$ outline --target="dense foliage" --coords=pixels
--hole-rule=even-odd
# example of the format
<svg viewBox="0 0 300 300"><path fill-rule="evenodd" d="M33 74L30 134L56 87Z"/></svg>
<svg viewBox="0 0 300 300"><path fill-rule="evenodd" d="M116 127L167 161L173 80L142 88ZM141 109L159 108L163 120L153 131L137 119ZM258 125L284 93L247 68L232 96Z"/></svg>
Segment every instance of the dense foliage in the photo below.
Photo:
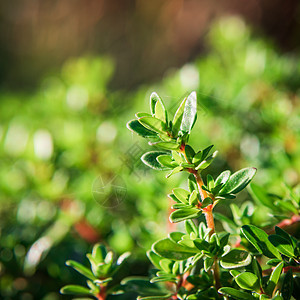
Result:
<svg viewBox="0 0 300 300"><path fill-rule="evenodd" d="M123 288L117 285L122 279L131 275L147 275L148 262L144 254L157 239L162 239L175 226L168 224L169 200L163 201L165 195L178 186L188 187L184 182L185 176L178 174L165 180L159 172L149 172L139 159L148 149L147 143L129 135L123 123L137 111L148 105L149 91L156 90L165 100L170 116L174 114L187 90L196 90L198 97L198 120L188 142L195 149L202 149L213 143L220 152L209 169L212 179L204 168L202 175L207 180L204 191L208 193L217 187L218 174L227 169L233 173L246 166L254 166L259 170L249 190L251 197L244 189L236 199L221 200L214 210L216 233L225 231L238 237L242 228L242 244L257 257L259 252L269 257L255 241L263 232L252 230L251 224L271 233L276 224L298 239L298 213L299 193L296 186L299 181L300 158L299 153L299 99L298 88L300 75L298 57L278 55L270 43L254 37L240 19L228 19L215 24L208 36L209 53L192 63L167 74L160 84L142 86L131 94L120 91L108 92L107 84L113 71L113 63L110 59L86 57L68 61L59 72L44 79L39 90L29 95L14 94L2 90L0 117L1 166L0 171L1 201L0 238L0 297L4 299L42 299L46 300L67 299L57 293L64 284L85 284L84 280L69 268L64 268L64 262L70 258L86 265L84 257L95 242L107 243L119 255L130 250L133 254L127 261L128 266L115 273L113 282L118 290L135 288L135 281L123 281ZM127 192L121 203L113 207L103 205L103 199L96 196L98 179L109 182L116 174L120 175ZM276 256L277 274L295 266L297 253L294 239L277 229L276 238L272 237L269 242L276 248L276 240L283 238L288 241L289 256L277 249ZM172 215L172 221L182 219L182 210L192 212L193 219L199 214L185 202ZM177 273L172 274L166 262L153 264L167 274L166 278L176 280ZM150 284L144 279L145 295L149 295L149 288L157 287L162 295L166 292L159 283ZM178 151L175 131L171 141L164 141ZM166 157L160 157L163 162L186 168ZM246 266L246 272L259 276L251 267L256 260L252 259L251 265ZM210 284L212 277L204 275L203 280ZM268 285L263 279L260 284L263 291ZM200 163L194 159L193 168L197 168ZM238 276L234 270L228 280ZM237 280L235 288L244 289ZM179 226L177 230L184 233L184 228ZM205 253L208 266L211 261ZM203 221L205 212L198 218Z"/></svg>

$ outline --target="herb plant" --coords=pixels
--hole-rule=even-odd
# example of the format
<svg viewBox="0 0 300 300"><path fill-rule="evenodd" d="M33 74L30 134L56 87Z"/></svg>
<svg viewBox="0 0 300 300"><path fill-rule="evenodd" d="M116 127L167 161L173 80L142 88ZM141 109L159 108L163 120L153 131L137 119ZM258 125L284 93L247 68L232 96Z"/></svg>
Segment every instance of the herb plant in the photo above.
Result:
<svg viewBox="0 0 300 300"><path fill-rule="evenodd" d="M209 173L204 179L202 172L210 166L218 152L211 153L212 145L197 151L187 142L197 118L197 104L196 91L192 93L182 101L172 120L167 112L162 99L154 92L150 97L150 113L136 113L137 119L128 122L127 127L132 131L149 140L149 144L156 150L145 153L141 159L148 166L157 170L168 171L167 178L179 172L185 172L188 176L188 190L178 187L174 188L169 196L174 202L169 218L172 223L184 222L183 231L172 232L165 238L155 242L146 254L155 268L150 283L144 278L126 278L116 288L106 289L118 267L112 263L112 252L103 254L104 248L97 245L89 257L92 267L92 271L74 262L68 263L89 279L88 283L89 289L69 286L62 289L63 293L75 292L92 295L99 299L106 299L107 295L126 298L129 292L137 292L139 299L149 300L153 299L179 299L183 300L210 299L278 299L295 299L299 283L300 243L297 239L282 228L285 224L299 221L299 212L300 198L297 191L290 190L290 197L282 198L271 195L257 185L251 185L249 191L256 202L272 210L275 217L280 221L270 235L263 230L251 224L253 213L253 203L245 203L240 207L234 203L230 205L233 216L233 220L219 213L215 213L214 209L218 203L235 199L237 194L248 186L255 175L256 169L252 167L242 169L233 173L227 169L214 179ZM215 225L216 218L222 223L226 231L217 231Z"/></svg>

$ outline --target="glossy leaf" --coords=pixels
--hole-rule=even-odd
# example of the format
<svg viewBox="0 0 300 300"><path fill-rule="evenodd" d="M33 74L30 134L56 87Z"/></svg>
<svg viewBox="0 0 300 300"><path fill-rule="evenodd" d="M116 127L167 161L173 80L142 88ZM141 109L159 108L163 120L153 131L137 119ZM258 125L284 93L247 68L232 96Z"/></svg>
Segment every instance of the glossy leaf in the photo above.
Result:
<svg viewBox="0 0 300 300"><path fill-rule="evenodd" d="M163 103L161 99L157 94L153 93L152 94L152 95L155 94L155 98L158 99L158 100L155 105L154 112L155 110L154 116L155 114L155 117L161 120L165 123L167 123L167 112Z"/></svg>
<svg viewBox="0 0 300 300"><path fill-rule="evenodd" d="M260 289L259 281L258 277L254 274L250 272L244 272L235 277L235 279L236 283L243 289L249 290L252 291L259 291Z"/></svg>
<svg viewBox="0 0 300 300"><path fill-rule="evenodd" d="M284 262L280 262L272 272L269 280L267 284L266 291L266 293L271 296L279 280L282 270L283 270Z"/></svg>
<svg viewBox="0 0 300 300"><path fill-rule="evenodd" d="M172 191L174 195L175 195L177 199L181 201L183 203L189 204L188 203L188 201L190 193L186 190L182 188L174 188Z"/></svg>
<svg viewBox="0 0 300 300"><path fill-rule="evenodd" d="M174 136L177 136L180 129L181 124L183 116L185 105L187 98L184 98L184 99L181 103L176 112L174 116L172 124L173 124L172 129Z"/></svg>
<svg viewBox="0 0 300 300"><path fill-rule="evenodd" d="M152 245L152 250L159 255L165 258L171 259L174 260L183 260L187 259L192 256L196 254L195 253L194 249L184 246L182 246L174 242L167 238L161 240L157 242Z"/></svg>
<svg viewBox="0 0 300 300"><path fill-rule="evenodd" d="M148 129L156 132L160 134L166 134L166 125L161 120L154 117L143 117L138 119L138 122L142 123L140 124L142 125Z"/></svg>
<svg viewBox="0 0 300 300"><path fill-rule="evenodd" d="M183 169L183 167L179 166L177 167L176 167L165 177L168 178L169 178L169 177L182 171Z"/></svg>
<svg viewBox="0 0 300 300"><path fill-rule="evenodd" d="M95 280L96 278L90 270L81 264L77 262L72 260L68 260L66 263L67 266L70 266L83 275L88 278L92 280Z"/></svg>
<svg viewBox="0 0 300 300"><path fill-rule="evenodd" d="M160 261L162 258L158 255L152 251L150 250L146 252L146 254L148 258L154 266L158 269L160 269Z"/></svg>
<svg viewBox="0 0 300 300"><path fill-rule="evenodd" d="M191 146L190 145L186 145L185 148L185 154L189 163L192 163L193 158L195 154L195 152Z"/></svg>
<svg viewBox="0 0 300 300"><path fill-rule="evenodd" d="M172 232L168 234L169 239L176 243L182 239L182 238L185 234L181 232Z"/></svg>
<svg viewBox="0 0 300 300"><path fill-rule="evenodd" d="M191 130L194 124L196 119L197 107L197 99L196 92L192 92L187 98L184 109L182 120L180 127L180 131L183 133L189 133Z"/></svg>
<svg viewBox="0 0 300 300"><path fill-rule="evenodd" d="M195 169L198 170L202 170L208 167L213 161L217 155L218 153L218 151L215 151L213 154L201 162Z"/></svg>
<svg viewBox="0 0 300 300"><path fill-rule="evenodd" d="M201 160L207 159L206 158L208 155L210 151L214 146L215 145L211 145L207 147L201 151Z"/></svg>
<svg viewBox="0 0 300 300"><path fill-rule="evenodd" d="M197 234L197 230L198 231L196 226L192 220L188 220L186 221L185 222L185 229L187 233L188 234L192 233L192 232L196 234Z"/></svg>
<svg viewBox="0 0 300 300"><path fill-rule="evenodd" d="M60 293L65 294L85 295L91 295L90 290L88 288L77 285L66 285L68 286L64 286L60 291Z"/></svg>
<svg viewBox="0 0 300 300"><path fill-rule="evenodd" d="M218 290L222 295L229 297L232 297L233 299L240 300L255 300L255 298L250 294L243 291L238 290L230 287L223 287Z"/></svg>
<svg viewBox="0 0 300 300"><path fill-rule="evenodd" d="M172 212L169 218L172 223L175 223L183 221L189 219L197 218L198 217L202 214L201 210L200 210L196 208L185 208L187 209L182 208L184 209L179 209Z"/></svg>
<svg viewBox="0 0 300 300"><path fill-rule="evenodd" d="M254 176L256 172L256 168L247 168L240 170L235 173L231 175L224 187L221 189L220 194L230 194L228 193L235 194L237 193L246 187L250 182Z"/></svg>
<svg viewBox="0 0 300 300"><path fill-rule="evenodd" d="M251 254L246 251L237 249L232 249L232 250L222 257L220 263L223 268L228 269L233 269L237 268L244 267L250 264L252 260Z"/></svg>
<svg viewBox="0 0 300 300"><path fill-rule="evenodd" d="M162 141L164 142L149 142L149 145L158 147L163 149L170 150L174 150L179 149L180 145L174 142L166 142Z"/></svg>
<svg viewBox="0 0 300 300"><path fill-rule="evenodd" d="M286 256L291 258L294 257L294 250L293 246L290 241L283 237L278 235L271 235L268 237L270 242L274 245L279 252Z"/></svg>
<svg viewBox="0 0 300 300"><path fill-rule="evenodd" d="M172 159L170 155L161 155L157 157L157 161L162 165L169 168L173 168L174 166L174 161Z"/></svg>
<svg viewBox="0 0 300 300"><path fill-rule="evenodd" d="M281 259L281 257L278 251L271 243L268 239L268 235L262 230L252 225L244 225L241 230L244 235L251 244L261 253L270 258L276 258Z"/></svg>
<svg viewBox="0 0 300 300"><path fill-rule="evenodd" d="M169 169L163 166L157 161L157 157L161 156L159 155L164 155L167 153L163 151L152 151L145 153L141 158L141 159L143 162L143 163L152 168L156 170L166 170Z"/></svg>
<svg viewBox="0 0 300 300"><path fill-rule="evenodd" d="M228 180L230 176L231 172L228 170L227 170L223 172L216 178L215 182L215 186L219 185L220 184L225 184Z"/></svg>
<svg viewBox="0 0 300 300"><path fill-rule="evenodd" d="M128 129L137 134L141 136L146 138L149 137L156 137L157 135L157 133L146 128L137 120L132 120L128 122L126 126L127 126Z"/></svg>
<svg viewBox="0 0 300 300"><path fill-rule="evenodd" d="M134 115L138 118L144 117L148 116L146 117L151 117L152 115L148 113L143 112L139 112Z"/></svg>

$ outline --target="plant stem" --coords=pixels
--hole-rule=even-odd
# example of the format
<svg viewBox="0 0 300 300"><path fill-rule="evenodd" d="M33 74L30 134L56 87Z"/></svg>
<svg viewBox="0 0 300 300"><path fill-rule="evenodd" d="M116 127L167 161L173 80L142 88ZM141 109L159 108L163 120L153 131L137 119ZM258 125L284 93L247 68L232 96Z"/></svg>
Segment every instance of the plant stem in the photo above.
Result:
<svg viewBox="0 0 300 300"><path fill-rule="evenodd" d="M106 298L106 287L104 286L100 288L100 291L96 296L98 300L105 300Z"/></svg>
<svg viewBox="0 0 300 300"><path fill-rule="evenodd" d="M215 283L215 287L217 290L221 287L220 278L220 273L219 266L217 258L215 258L214 265L214 271L213 269Z"/></svg>
<svg viewBox="0 0 300 300"><path fill-rule="evenodd" d="M207 225L207 227L211 229L210 234L211 235L215 232L215 228L213 214L212 212L213 208L213 204L210 205L208 205L205 209L204 207L203 211L205 214L206 221ZM196 179L196 180L199 190L200 195L201 197L202 202L204 199L209 197L206 191L202 189L202 187L204 184L201 176L197 171L193 172L193 173Z"/></svg>

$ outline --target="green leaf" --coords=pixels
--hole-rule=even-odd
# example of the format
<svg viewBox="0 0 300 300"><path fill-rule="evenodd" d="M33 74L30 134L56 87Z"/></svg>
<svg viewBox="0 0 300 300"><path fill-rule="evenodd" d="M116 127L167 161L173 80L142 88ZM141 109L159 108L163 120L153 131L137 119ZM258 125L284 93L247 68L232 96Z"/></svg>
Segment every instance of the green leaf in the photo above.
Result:
<svg viewBox="0 0 300 300"><path fill-rule="evenodd" d="M202 214L202 211L196 208L182 208L184 209L179 209L172 212L169 218L172 223L175 223L183 221L189 219L197 218L198 217Z"/></svg>
<svg viewBox="0 0 300 300"><path fill-rule="evenodd" d="M181 103L176 112L174 116L172 124L173 124L172 131L174 136L177 136L180 129L180 126L182 121L185 105L187 98L184 98L184 99Z"/></svg>
<svg viewBox="0 0 300 300"><path fill-rule="evenodd" d="M190 133L191 130L194 124L196 119L197 109L197 99L196 92L192 92L187 98L184 109L182 120L180 127L180 131L183 133Z"/></svg>
<svg viewBox="0 0 300 300"><path fill-rule="evenodd" d="M142 277L127 277L121 281L122 286L125 287L126 291L132 291L136 293L136 290L142 296L156 296L165 297L163 296L167 293L166 291L161 289L161 287L156 284L154 284L150 283L148 278ZM124 295L124 293L121 298L119 299L123 299ZM110 295L109 298L110 300Z"/></svg>
<svg viewBox="0 0 300 300"><path fill-rule="evenodd" d="M134 115L138 118L144 117L148 116L146 117L151 117L152 115L148 113L143 112L139 112Z"/></svg>
<svg viewBox="0 0 300 300"><path fill-rule="evenodd" d="M214 153L200 163L195 169L198 170L202 170L208 167L213 161L217 155L218 153L218 151L215 151Z"/></svg>
<svg viewBox="0 0 300 300"><path fill-rule="evenodd" d="M281 257L278 251L271 243L268 239L268 235L262 230L252 225L243 225L241 229L242 232L249 242L261 253L270 258L276 258L281 259Z"/></svg>
<svg viewBox="0 0 300 300"><path fill-rule="evenodd" d="M274 204L275 206L280 208L283 211L291 213L289 212L291 212L295 214L298 214L298 210L295 206L293 202L290 200L277 200L279 201L275 201Z"/></svg>
<svg viewBox="0 0 300 300"><path fill-rule="evenodd" d="M223 188L221 189L220 194L230 194L228 193L235 194L237 193L246 187L250 182L254 176L256 172L256 168L248 168L242 169L231 175L229 179Z"/></svg>
<svg viewBox="0 0 300 300"><path fill-rule="evenodd" d="M60 293L63 294L67 294L84 295L91 295L90 290L88 288L77 285L68 285L61 288Z"/></svg>
<svg viewBox="0 0 300 300"><path fill-rule="evenodd" d="M177 199L181 201L182 203L189 204L188 200L189 198L190 193L186 190L182 188L174 188L172 191L174 195L175 195Z"/></svg>
<svg viewBox="0 0 300 300"><path fill-rule="evenodd" d="M195 152L191 146L190 145L186 145L185 148L185 154L189 163L192 163L193 158L195 154Z"/></svg>
<svg viewBox="0 0 300 300"><path fill-rule="evenodd" d="M298 247L297 246L297 240L281 228L277 226L275 226L275 230L276 234L290 241L294 248Z"/></svg>
<svg viewBox="0 0 300 300"><path fill-rule="evenodd" d="M96 278L93 274L90 269L87 268L81 264L77 262L72 260L69 260L65 262L67 266L71 266L73 268L78 272L88 278L92 280L95 280Z"/></svg>
<svg viewBox="0 0 300 300"><path fill-rule="evenodd" d="M260 290L260 286L258 277L254 274L249 272L244 272L235 277L235 280L238 285L243 289L249 290L251 291L255 291L259 292Z"/></svg>
<svg viewBox="0 0 300 300"><path fill-rule="evenodd" d="M205 149L201 151L201 161L205 159L206 159L206 158L208 155L210 151L213 147L215 145L211 145L205 148Z"/></svg>
<svg viewBox="0 0 300 300"><path fill-rule="evenodd" d="M270 242L274 245L279 252L286 256L291 258L295 255L293 246L291 243L291 241L286 239L281 236L277 235L270 235L268 238Z"/></svg>
<svg viewBox="0 0 300 300"><path fill-rule="evenodd" d="M182 158L178 152L174 151L172 151L172 156L175 161L179 164L182 164L180 163L184 162Z"/></svg>
<svg viewBox="0 0 300 300"><path fill-rule="evenodd" d="M171 156L169 155L161 155L156 158L159 163L164 166L170 168L174 168L174 164L173 166L174 161L173 161Z"/></svg>
<svg viewBox="0 0 300 300"><path fill-rule="evenodd" d="M138 119L138 122L142 123L140 124L142 125L148 129L156 132L160 134L166 134L166 124L159 119L158 119L154 117L143 117Z"/></svg>
<svg viewBox="0 0 300 300"><path fill-rule="evenodd" d="M152 245L152 250L159 255L165 258L171 259L174 260L184 260L196 254L194 249L184 246L182 246L174 242L167 238L159 241L158 241Z"/></svg>
<svg viewBox="0 0 300 300"><path fill-rule="evenodd" d="M205 198L202 202L201 208L204 208L213 203L212 199L210 197L206 197L208 198Z"/></svg>
<svg viewBox="0 0 300 300"><path fill-rule="evenodd" d="M160 269L160 261L162 258L158 255L152 251L150 250L146 252L146 254L148 258L154 266L158 269Z"/></svg>
<svg viewBox="0 0 300 300"><path fill-rule="evenodd" d="M193 206L197 205L198 203L198 196L197 191L194 190L190 195L189 198L189 204Z"/></svg>
<svg viewBox="0 0 300 300"><path fill-rule="evenodd" d="M146 138L149 137L156 137L157 135L157 133L146 128L137 120L130 120L126 125L128 129L137 134L141 136Z"/></svg>
<svg viewBox="0 0 300 300"><path fill-rule="evenodd" d="M169 169L163 166L157 161L157 157L161 155L165 155L167 153L163 151L151 151L146 153L141 157L141 159L143 162L143 163L152 168L156 170L166 170Z"/></svg>
<svg viewBox="0 0 300 300"><path fill-rule="evenodd" d="M214 258L206 257L204 261L204 269L207 273L213 265L214 263Z"/></svg>
<svg viewBox="0 0 300 300"><path fill-rule="evenodd" d="M105 246L99 243L98 243L94 245L92 251L92 256L95 260L96 263L100 263L104 261L104 260L107 255L107 250Z"/></svg>
<svg viewBox="0 0 300 300"><path fill-rule="evenodd" d="M267 294L271 296L272 295L275 288L279 280L284 264L284 262L280 262L272 272L266 288L265 290Z"/></svg>
<svg viewBox="0 0 300 300"><path fill-rule="evenodd" d="M273 201L266 192L265 189L256 184L252 183L251 183L249 187L249 192L253 199L259 204L263 204L263 205L272 209L274 209L274 206Z"/></svg>
<svg viewBox="0 0 300 300"><path fill-rule="evenodd" d="M197 164L202 161L202 155L203 155L202 151L198 151L194 156L192 160L193 165L194 164Z"/></svg>
<svg viewBox="0 0 300 300"><path fill-rule="evenodd" d="M214 215L215 218L221 222L225 230L231 233L236 233L238 226L230 219L222 214L215 212Z"/></svg>
<svg viewBox="0 0 300 300"><path fill-rule="evenodd" d="M204 251L209 252L209 246L210 246L209 244L206 240L202 239L198 238L200 239L197 239L193 240L194 245L201 251Z"/></svg>
<svg viewBox="0 0 300 300"><path fill-rule="evenodd" d="M213 189L215 185L213 177L209 174L207 176L207 186L209 191Z"/></svg>
<svg viewBox="0 0 300 300"><path fill-rule="evenodd" d="M156 116L158 119L158 116L160 116L162 117L162 121L164 118L164 123L167 119L166 116L166 112L164 104L162 100L155 91L150 96L150 109L152 116ZM156 114L158 114L159 115L157 116Z"/></svg>
<svg viewBox="0 0 300 300"><path fill-rule="evenodd" d="M189 189L191 192L195 190L196 192L197 190L197 194L199 192L197 183L195 178L193 174L190 174L188 178L188 183Z"/></svg>
<svg viewBox="0 0 300 300"><path fill-rule="evenodd" d="M183 167L179 166L175 168L165 177L168 178L173 175L182 171L183 169Z"/></svg>
<svg viewBox="0 0 300 300"><path fill-rule="evenodd" d="M217 186L221 184L225 184L228 180L230 176L231 172L228 170L227 170L223 172L216 178L215 182L215 186Z"/></svg>
<svg viewBox="0 0 300 300"><path fill-rule="evenodd" d="M168 150L175 150L179 149L180 145L178 143L172 142L161 141L157 142L149 142L149 145L154 146L160 147L160 148Z"/></svg>
<svg viewBox="0 0 300 300"><path fill-rule="evenodd" d="M188 234L193 233L197 234L197 230L198 231L196 226L192 220L186 220L185 223L185 229L187 233Z"/></svg>
<svg viewBox="0 0 300 300"><path fill-rule="evenodd" d="M222 257L220 262L221 266L225 269L233 269L237 268L244 267L250 264L252 260L251 254L246 251L237 249L232 249L232 250Z"/></svg>
<svg viewBox="0 0 300 300"><path fill-rule="evenodd" d="M294 287L294 284L293 273L291 269L289 269L284 278L283 283L281 290L282 295L284 299L285 300L289 300L291 299Z"/></svg>
<svg viewBox="0 0 300 300"><path fill-rule="evenodd" d="M176 243L181 240L181 239L185 234L181 232L172 232L168 234L169 239Z"/></svg>
<svg viewBox="0 0 300 300"><path fill-rule="evenodd" d="M171 260L164 258L165 259L161 259L160 263L161 269L167 273L171 273L172 271L172 269L174 262Z"/></svg>
<svg viewBox="0 0 300 300"><path fill-rule="evenodd" d="M255 300L255 297L254 297L250 294L243 291L237 290L233 288L229 287L223 287L219 289L218 292L225 296L230 297L237 300Z"/></svg>
<svg viewBox="0 0 300 300"><path fill-rule="evenodd" d="M155 112L154 114L156 118L160 119L161 120L165 123L167 123L167 112L164 105L162 100L161 99L156 93L152 93L151 97L157 99L154 110Z"/></svg>
<svg viewBox="0 0 300 300"><path fill-rule="evenodd" d="M253 257L251 266L254 273L259 279L260 284L262 287L263 283L263 280L262 269L259 263L258 262L256 257Z"/></svg>

